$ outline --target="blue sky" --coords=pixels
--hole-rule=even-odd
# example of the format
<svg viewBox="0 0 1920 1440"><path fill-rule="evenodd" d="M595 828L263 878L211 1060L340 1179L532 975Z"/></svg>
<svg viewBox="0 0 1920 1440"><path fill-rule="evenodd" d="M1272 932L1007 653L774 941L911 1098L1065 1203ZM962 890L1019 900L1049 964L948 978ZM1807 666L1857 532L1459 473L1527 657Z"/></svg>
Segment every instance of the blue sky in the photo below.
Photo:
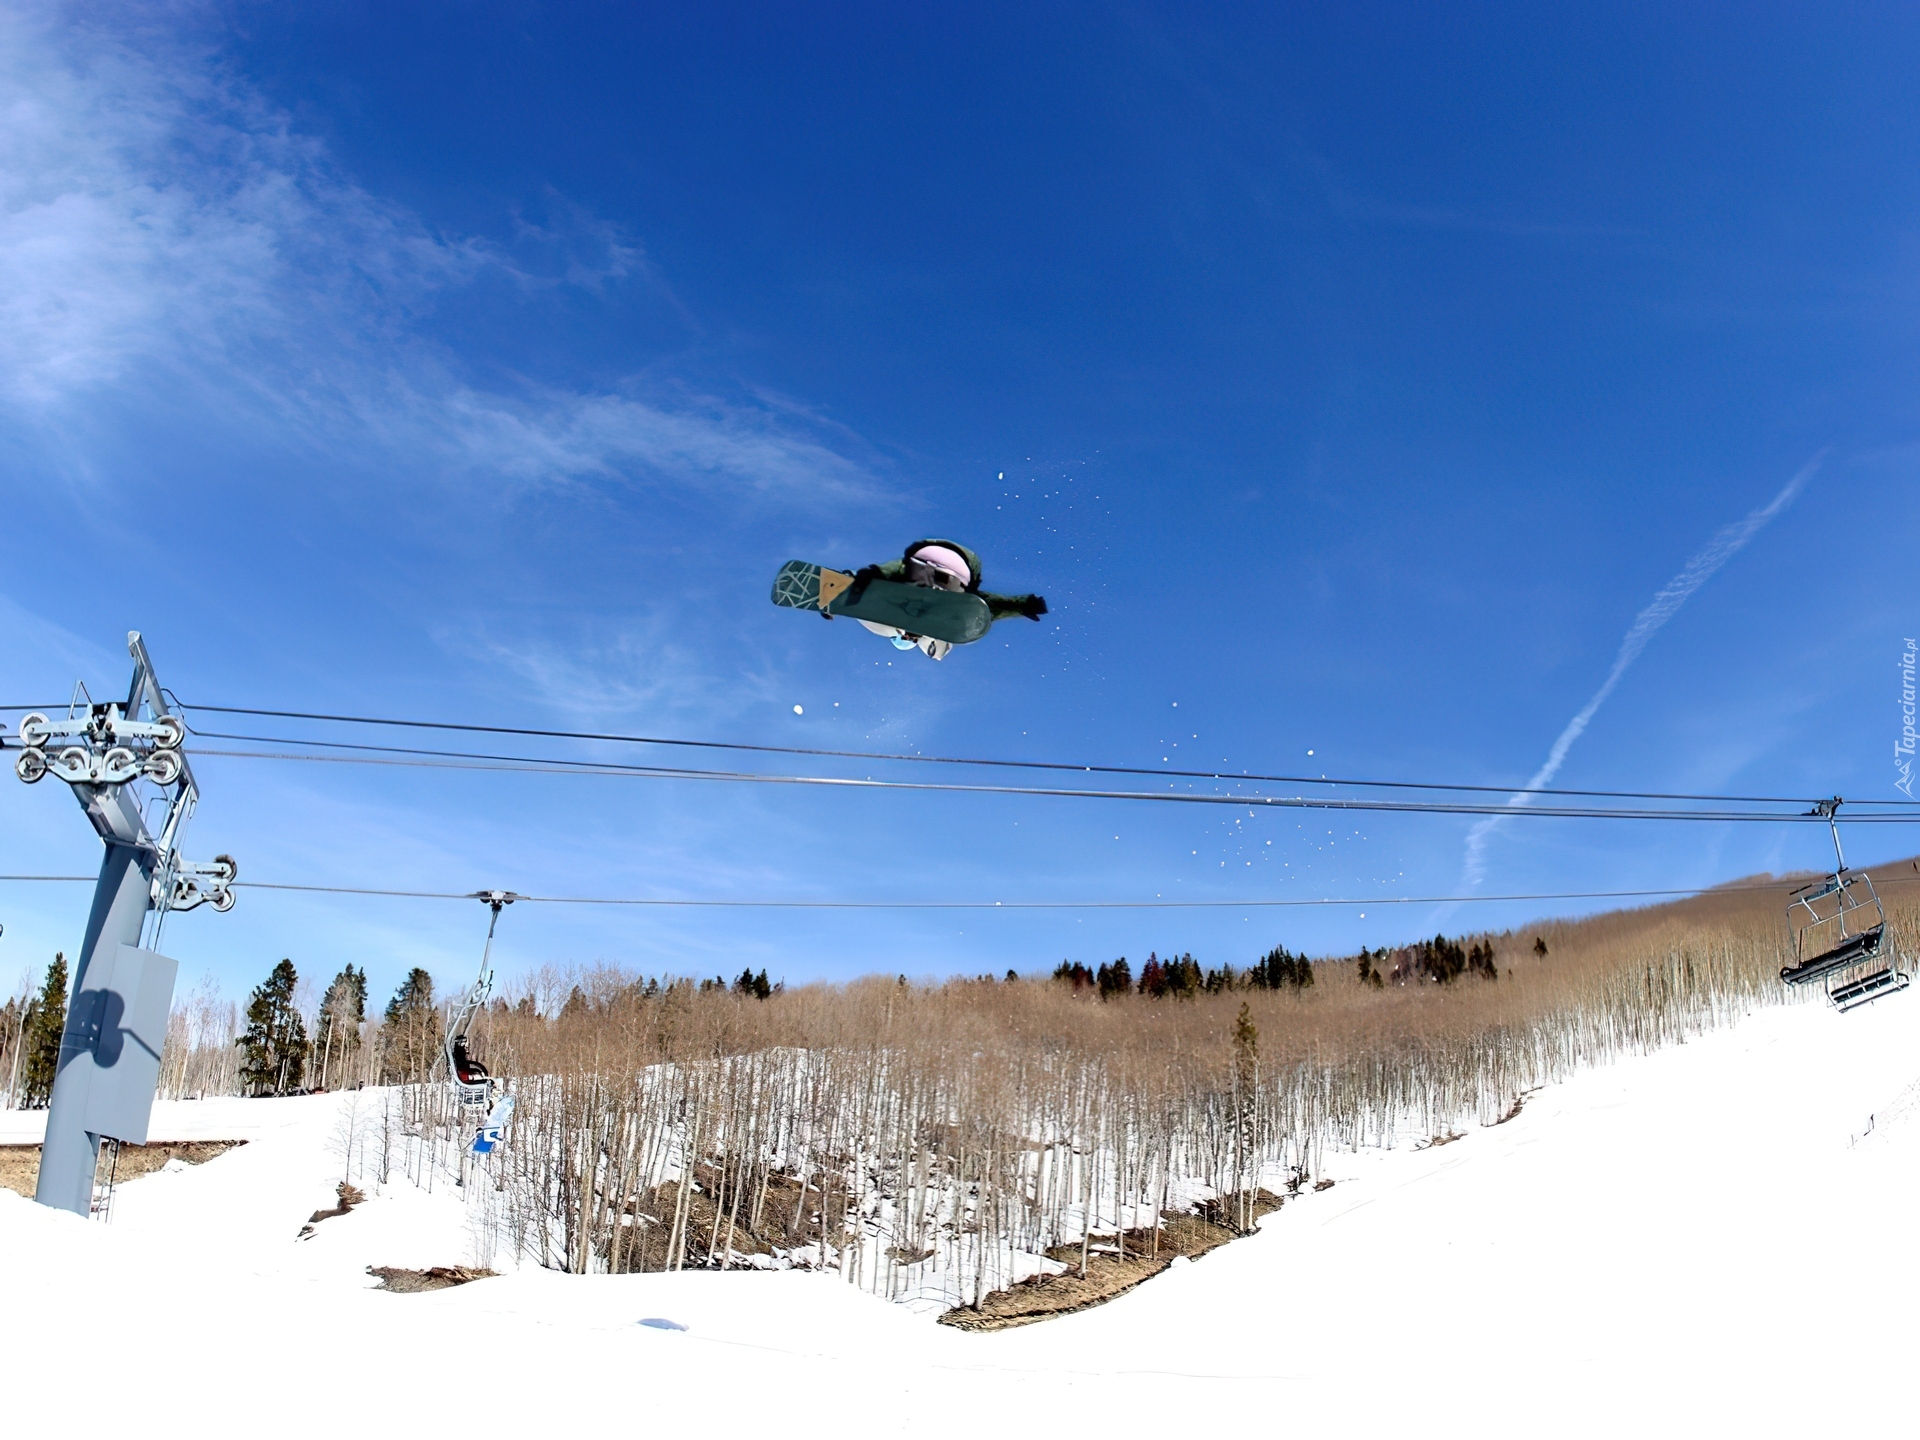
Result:
<svg viewBox="0 0 1920 1440"><path fill-rule="evenodd" d="M1608 678L1638 617L1731 527L1788 496L1662 618L1562 758L1559 785L1893 797L1899 653L1915 629L1916 315L1920 21L1890 12L1656 10L1386 7L891 7L188 4L81 8L0 4L0 671L7 704L124 687L123 632L137 627L183 700L776 743L1523 785ZM1071 801L387 770L205 758L189 853L233 852L248 879L412 889L763 899L1232 899L1667 887L1822 863L1816 831L1512 819L1472 843L1467 819L1304 817ZM1583 908L1517 904L1292 911L895 912L516 909L501 927L504 968L600 961L684 973L1000 972L1176 949L1241 965L1276 942L1322 954ZM463 980L485 925L477 905L247 893L235 912L173 921L167 948L236 992L285 954L315 977L363 962L383 993L411 963ZM766 603L770 574L791 556L854 567L931 533L981 550L989 588L1041 590L1054 608L938 665ZM65 794L0 785L0 870L91 872L97 843ZM4 885L0 976L78 944L86 887ZM1856 835L1850 859L1920 849L1903 826Z"/></svg>

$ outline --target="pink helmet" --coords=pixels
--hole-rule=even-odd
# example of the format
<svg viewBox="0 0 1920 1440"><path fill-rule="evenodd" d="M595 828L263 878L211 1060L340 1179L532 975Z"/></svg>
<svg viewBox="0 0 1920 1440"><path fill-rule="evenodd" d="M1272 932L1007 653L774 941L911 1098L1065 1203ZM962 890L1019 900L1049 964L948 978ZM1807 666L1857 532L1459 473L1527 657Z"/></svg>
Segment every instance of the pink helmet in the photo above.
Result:
<svg viewBox="0 0 1920 1440"><path fill-rule="evenodd" d="M964 557L954 550L943 545L929 544L918 548L911 552L911 558L921 563L942 571L958 579L963 590L974 582L971 569Z"/></svg>

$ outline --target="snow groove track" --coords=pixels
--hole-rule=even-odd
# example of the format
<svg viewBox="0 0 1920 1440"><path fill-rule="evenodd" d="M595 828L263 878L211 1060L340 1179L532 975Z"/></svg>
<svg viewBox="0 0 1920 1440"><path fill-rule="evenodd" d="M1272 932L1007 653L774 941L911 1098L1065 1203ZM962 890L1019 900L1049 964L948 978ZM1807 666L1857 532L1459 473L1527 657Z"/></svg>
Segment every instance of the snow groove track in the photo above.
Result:
<svg viewBox="0 0 1920 1440"><path fill-rule="evenodd" d="M71 1364L76 1337L117 1360L132 1391L190 1396L198 1434L252 1436L263 1413L287 1436L412 1432L446 1424L449 1387L483 1387L490 1433L681 1432L959 1436L1014 1423L1026 1434L1183 1434L1255 1427L1313 1434L1908 1434L1913 1384L1897 1367L1849 1376L1792 1359L1797 1336L1891 1337L1892 1355L1905 1353L1920 1244L1910 1223L1878 1224L1871 1257L1849 1264L1841 1247L1795 1240L1812 1220L1906 1216L1920 1184L1920 1120L1893 1116L1868 1147L1848 1142L1920 1073L1920 1006L1895 1000L1843 1018L1811 1006L1775 1008L1685 1044L1589 1071L1535 1094L1519 1116L1442 1148L1328 1155L1334 1188L1288 1205L1255 1236L1175 1269L1111 1305L1038 1326L985 1335L959 1334L821 1276L795 1272L568 1277L534 1270L423 1296L372 1293L365 1264L470 1264L465 1213L455 1197L397 1184L299 1244L292 1239L309 1212L330 1202L340 1097L161 1105L155 1135L196 1138L244 1125L249 1145L185 1174L158 1174L124 1187L111 1229L0 1194L0 1353L7 1357L9 1428L32 1434L54 1423L55 1392L30 1379ZM0 1140L31 1140L39 1116L0 1113Z"/></svg>

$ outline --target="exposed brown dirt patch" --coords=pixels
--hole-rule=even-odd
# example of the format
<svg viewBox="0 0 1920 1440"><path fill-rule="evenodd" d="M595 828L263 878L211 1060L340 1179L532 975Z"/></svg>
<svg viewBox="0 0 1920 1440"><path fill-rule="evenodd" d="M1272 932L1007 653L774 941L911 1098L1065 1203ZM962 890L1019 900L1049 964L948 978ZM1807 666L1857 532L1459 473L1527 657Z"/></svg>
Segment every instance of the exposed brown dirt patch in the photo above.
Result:
<svg viewBox="0 0 1920 1440"><path fill-rule="evenodd" d="M392 1267L369 1267L366 1272L381 1279L379 1289L395 1293L420 1293L454 1287L494 1276L496 1272L486 1269L451 1266L436 1266L421 1270Z"/></svg>
<svg viewBox="0 0 1920 1440"><path fill-rule="evenodd" d="M978 1307L959 1306L939 1316L940 1323L971 1332L995 1331L1033 1323L1097 1306L1127 1292L1168 1268L1176 1257L1197 1258L1246 1234L1221 1221L1239 1211L1238 1197L1228 1196L1209 1203L1203 1214L1165 1212L1158 1232L1143 1227L1124 1234L1091 1235L1084 1276L1081 1272L1082 1249L1079 1245L1059 1246L1047 1252L1048 1257L1072 1267L1063 1274L1035 1276L1011 1288L987 1295ZM1282 1199L1262 1189L1252 1205L1255 1220L1282 1207Z"/></svg>
<svg viewBox="0 0 1920 1440"><path fill-rule="evenodd" d="M123 1145L117 1160L116 1183L125 1183L163 1168L171 1159L192 1165L204 1163L246 1142L237 1140L209 1141L156 1141L143 1146ZM31 1198L36 1186L41 1146L35 1145L0 1145L0 1186Z"/></svg>
<svg viewBox="0 0 1920 1440"><path fill-rule="evenodd" d="M366 1198L362 1191L343 1180L336 1187L337 1205L328 1209L318 1210L313 1213L296 1238L305 1240L315 1233L315 1227L325 1220L345 1215Z"/></svg>

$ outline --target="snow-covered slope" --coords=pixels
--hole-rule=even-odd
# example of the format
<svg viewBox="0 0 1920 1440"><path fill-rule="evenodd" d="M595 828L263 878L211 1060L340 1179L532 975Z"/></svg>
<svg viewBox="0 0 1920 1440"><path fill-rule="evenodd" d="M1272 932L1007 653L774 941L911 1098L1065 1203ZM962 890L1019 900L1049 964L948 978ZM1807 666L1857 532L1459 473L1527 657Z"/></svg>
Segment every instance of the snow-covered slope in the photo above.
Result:
<svg viewBox="0 0 1920 1440"><path fill-rule="evenodd" d="M1904 1372L1920 1267L1912 1210L1920 1178L1920 1000L1903 996L1843 1018L1810 1006L1770 1011L1674 1050L1593 1072L1531 1098L1521 1116L1443 1147L1330 1158L1335 1187L1289 1204L1254 1237L1174 1270L1104 1308L1017 1331L964 1335L815 1275L794 1272L576 1278L529 1270L430 1295L376 1293L364 1266L473 1263L461 1204L403 1183L296 1242L308 1213L332 1202L339 1097L161 1106L155 1138L247 1138L251 1143L201 1167L123 1185L111 1228L0 1195L0 1361L9 1431L31 1434L75 1400L116 1392L151 1398L209 1435L415 1433L436 1424L492 1434L545 1431L931 1435L1214 1432L1567 1434L1911 1433L1912 1387ZM0 1139L31 1139L37 1117L0 1115Z"/></svg>

